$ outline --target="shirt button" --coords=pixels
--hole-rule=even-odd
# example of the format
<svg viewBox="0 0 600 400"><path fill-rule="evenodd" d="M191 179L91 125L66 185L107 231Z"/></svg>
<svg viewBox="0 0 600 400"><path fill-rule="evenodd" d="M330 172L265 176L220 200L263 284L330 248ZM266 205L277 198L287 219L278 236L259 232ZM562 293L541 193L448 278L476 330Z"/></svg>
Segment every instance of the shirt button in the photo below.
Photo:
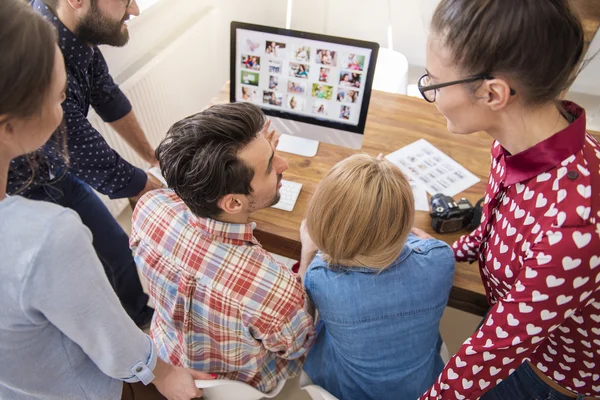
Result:
<svg viewBox="0 0 600 400"><path fill-rule="evenodd" d="M578 172L574 171L569 171L567 174L568 179L572 180L576 180L579 176Z"/></svg>
<svg viewBox="0 0 600 400"><path fill-rule="evenodd" d="M143 369L144 368L140 366L136 368L136 373L141 373Z"/></svg>

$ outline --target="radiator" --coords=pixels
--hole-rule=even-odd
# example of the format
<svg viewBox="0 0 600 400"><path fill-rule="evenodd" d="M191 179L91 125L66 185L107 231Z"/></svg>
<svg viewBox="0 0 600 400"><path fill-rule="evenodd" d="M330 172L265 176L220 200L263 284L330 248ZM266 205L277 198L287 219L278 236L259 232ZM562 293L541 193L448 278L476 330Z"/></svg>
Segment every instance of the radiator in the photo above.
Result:
<svg viewBox="0 0 600 400"><path fill-rule="evenodd" d="M174 122L201 110L224 83L228 77L227 56L218 48L227 41L205 40L214 37L220 23L220 13L211 6L207 6L198 12L194 13L175 31L168 35L150 51L115 79L131 102L137 117L152 146L156 147ZM122 138L91 109L89 119L91 123L102 135L111 147L125 159L134 165L144 169L148 166ZM107 196L99 195L116 218L129 204L128 199L110 200Z"/></svg>

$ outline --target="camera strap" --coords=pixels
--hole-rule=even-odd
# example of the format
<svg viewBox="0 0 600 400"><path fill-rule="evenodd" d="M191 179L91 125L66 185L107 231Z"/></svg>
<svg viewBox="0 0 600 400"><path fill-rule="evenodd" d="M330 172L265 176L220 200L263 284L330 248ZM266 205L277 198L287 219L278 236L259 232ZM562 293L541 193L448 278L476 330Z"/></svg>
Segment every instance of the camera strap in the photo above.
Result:
<svg viewBox="0 0 600 400"><path fill-rule="evenodd" d="M473 215L473 217L469 223L466 228L470 231L472 231L476 229L480 224L483 211L482 205L485 199L486 198L481 198L476 204L474 208Z"/></svg>

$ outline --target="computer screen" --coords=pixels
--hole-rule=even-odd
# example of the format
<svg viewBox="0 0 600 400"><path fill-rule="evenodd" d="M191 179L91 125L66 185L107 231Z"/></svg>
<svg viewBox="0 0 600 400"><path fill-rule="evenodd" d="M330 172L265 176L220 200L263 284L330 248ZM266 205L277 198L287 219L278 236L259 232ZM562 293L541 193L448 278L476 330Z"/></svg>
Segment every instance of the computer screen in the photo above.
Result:
<svg viewBox="0 0 600 400"><path fill-rule="evenodd" d="M232 26L231 67L231 102L249 101L260 106L266 114L363 134L370 97L372 80L379 46L375 43L283 29L233 22Z"/></svg>

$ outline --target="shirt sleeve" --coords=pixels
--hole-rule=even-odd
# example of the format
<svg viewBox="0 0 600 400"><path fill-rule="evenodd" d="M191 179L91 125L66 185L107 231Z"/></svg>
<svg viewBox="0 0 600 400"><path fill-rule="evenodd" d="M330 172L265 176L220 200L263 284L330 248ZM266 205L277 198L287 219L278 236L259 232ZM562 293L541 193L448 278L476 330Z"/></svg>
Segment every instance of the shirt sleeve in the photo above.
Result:
<svg viewBox="0 0 600 400"><path fill-rule="evenodd" d="M109 72L108 66L100 50L95 48L93 63L91 93L90 102L96 112L105 122L110 123L118 120L124 117L131 112L132 106L129 100L114 81Z"/></svg>
<svg viewBox="0 0 600 400"><path fill-rule="evenodd" d="M106 375L129 382L141 381L147 385L154 377L152 372L156 364L156 350L149 337L136 326L123 309L105 274L103 268L94 251L90 232L83 225L75 213L65 210L48 223L42 246L31 260L31 267L26 279L22 295L24 312L33 319L41 315L71 340L77 344Z"/></svg>
<svg viewBox="0 0 600 400"><path fill-rule="evenodd" d="M308 303L305 299L305 307L299 309L292 315L285 319L274 324L271 329L263 340L263 343L266 349L274 353L279 357L285 359L296 359L306 355L312 345L315 338L315 330L313 326L313 321L309 314L308 308Z"/></svg>
<svg viewBox="0 0 600 400"><path fill-rule="evenodd" d="M553 232L548 231L539 243L535 244L520 267L520 272L512 288L504 298L493 306L481 328L465 342L459 351L448 363L436 382L420 399L477 399L509 375L525 361L549 335L587 303L591 294L598 289L599 283L592 276L592 271L600 254L600 236L590 224L586 227L557 229ZM576 272L571 270L574 264L578 265Z"/></svg>
<svg viewBox="0 0 600 400"><path fill-rule="evenodd" d="M147 176L143 170L135 167L122 158L116 151L111 148L99 132L92 126L87 118L83 113L77 99L78 89L71 86L72 78L70 77L67 98L63 104L64 118L68 134L67 139L71 165L71 171L79 178L101 193L105 194L114 199L119 198L133 197L139 194L146 184Z"/></svg>
<svg viewBox="0 0 600 400"><path fill-rule="evenodd" d="M482 241L483 226L481 224L479 227L468 235L464 235L451 246L454 252L455 258L457 262L472 262L476 261L479 254L479 247Z"/></svg>
<svg viewBox="0 0 600 400"><path fill-rule="evenodd" d="M285 359L296 359L305 355L312 345L315 338L315 329L313 325L313 320L309 312L310 305L305 291L300 281L297 277L293 277L294 281L292 285L285 292L290 294L278 298L278 305L280 318L274 318L261 339L265 348L279 357Z"/></svg>

